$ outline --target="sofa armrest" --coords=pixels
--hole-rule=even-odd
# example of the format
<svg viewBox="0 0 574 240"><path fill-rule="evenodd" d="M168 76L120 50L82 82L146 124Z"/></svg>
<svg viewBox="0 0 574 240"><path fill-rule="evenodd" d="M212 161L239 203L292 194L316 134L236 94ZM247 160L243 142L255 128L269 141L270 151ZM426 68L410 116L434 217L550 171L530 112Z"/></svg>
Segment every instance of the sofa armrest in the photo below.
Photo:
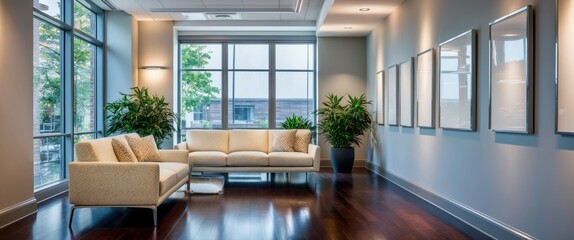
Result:
<svg viewBox="0 0 574 240"><path fill-rule="evenodd" d="M144 205L154 205L158 204L159 196L159 165L156 163L150 163L92 162L72 162L68 164L69 170L69 200L71 204L93 206Z"/></svg>
<svg viewBox="0 0 574 240"><path fill-rule="evenodd" d="M180 143L179 143L175 145L174 144L174 149L177 150L187 150L187 144L186 142L182 142Z"/></svg>
<svg viewBox="0 0 574 240"><path fill-rule="evenodd" d="M160 156L160 161L163 162L179 162L187 164L189 163L188 157L189 153L187 150L158 150L158 152Z"/></svg>
<svg viewBox="0 0 574 240"><path fill-rule="evenodd" d="M313 158L313 168L319 171L320 167L320 160L321 162L320 155L320 148L318 145L310 144L309 143L308 150L308 154L312 156Z"/></svg>

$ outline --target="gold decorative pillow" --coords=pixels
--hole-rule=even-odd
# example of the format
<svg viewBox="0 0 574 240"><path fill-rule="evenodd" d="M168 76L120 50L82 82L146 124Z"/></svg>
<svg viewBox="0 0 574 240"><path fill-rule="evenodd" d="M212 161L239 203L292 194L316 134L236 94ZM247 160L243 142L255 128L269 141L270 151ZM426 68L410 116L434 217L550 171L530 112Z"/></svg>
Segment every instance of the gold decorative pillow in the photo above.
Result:
<svg viewBox="0 0 574 240"><path fill-rule="evenodd" d="M297 130L296 132L294 146L294 151L307 153L308 151L308 145L310 144L311 140L311 132L308 130Z"/></svg>
<svg viewBox="0 0 574 240"><path fill-rule="evenodd" d="M153 136L151 135L141 138L128 136L126 135L125 137L131 149L139 162L146 162L159 161L160 158L156 144Z"/></svg>
<svg viewBox="0 0 574 240"><path fill-rule="evenodd" d="M89 162L93 162L98 161L97 158L95 151L92 145L88 142L85 142L81 141L75 144L75 149L76 161Z"/></svg>
<svg viewBox="0 0 574 240"><path fill-rule="evenodd" d="M271 152L293 152L294 150L293 145L295 141L295 138L296 130L286 130L288 131L283 131L277 132L274 136Z"/></svg>
<svg viewBox="0 0 574 240"><path fill-rule="evenodd" d="M138 162L137 158L130 147L127 141L123 141L113 138L112 139L112 146L114 150L114 152L119 162Z"/></svg>

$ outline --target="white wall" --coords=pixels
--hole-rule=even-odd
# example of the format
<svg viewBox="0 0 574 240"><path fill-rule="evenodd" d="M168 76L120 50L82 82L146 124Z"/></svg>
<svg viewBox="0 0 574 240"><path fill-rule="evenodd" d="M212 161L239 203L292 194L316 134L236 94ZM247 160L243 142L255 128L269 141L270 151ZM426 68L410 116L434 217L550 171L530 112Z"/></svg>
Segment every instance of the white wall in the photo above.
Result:
<svg viewBox="0 0 574 240"><path fill-rule="evenodd" d="M137 22L134 21L132 16L120 11L114 12L106 12L105 18L106 56L105 62L106 68L106 80L105 103L110 103L120 98L122 93L129 93L131 87L136 86L137 72L137 48L133 48L134 45L137 46Z"/></svg>
<svg viewBox="0 0 574 240"><path fill-rule="evenodd" d="M8 0L1 0L0 5L0 126L1 132L0 139L0 227L37 210L34 196L33 169L33 125L32 121L33 97L33 30L32 1Z"/></svg>
<svg viewBox="0 0 574 240"><path fill-rule="evenodd" d="M546 239L565 239L574 237L574 187L574 138L554 135L555 107L554 79L555 57L555 1L531 0L520 1L506 0L406 0L367 37L369 89L376 87L374 75L377 71L402 61L430 47L436 47L442 42L472 28L478 30L478 132L465 132L442 130L404 129L385 125L378 128L378 143L371 157L373 163L384 168L386 172L392 174L450 200L467 206L537 238ZM489 78L488 73L488 23L527 4L533 4L535 13L535 131L535 135L525 135L494 133L488 129Z"/></svg>
<svg viewBox="0 0 574 240"><path fill-rule="evenodd" d="M350 94L354 96L359 96L362 94L367 94L367 86L366 39L363 37L321 37L317 39L318 51L318 94L319 108L322 102L326 100L326 96L330 93L340 95ZM322 136L318 139L321 147L321 159L329 161L331 145L325 142ZM366 158L366 143L355 149L355 159L363 162Z"/></svg>

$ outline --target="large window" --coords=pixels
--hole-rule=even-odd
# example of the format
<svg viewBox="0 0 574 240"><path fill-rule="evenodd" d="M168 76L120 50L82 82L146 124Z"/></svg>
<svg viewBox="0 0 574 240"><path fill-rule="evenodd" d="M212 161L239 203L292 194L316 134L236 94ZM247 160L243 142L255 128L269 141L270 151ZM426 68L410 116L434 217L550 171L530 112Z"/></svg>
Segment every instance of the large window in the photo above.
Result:
<svg viewBox="0 0 574 240"><path fill-rule="evenodd" d="M34 185L36 189L44 188L67 178L67 163L73 159L73 143L83 139L98 137L103 123L100 114L96 111L101 104L103 94L100 90L102 85L101 68L103 42L101 33L102 11L87 1L57 0L34 0L34 77L33 81L34 91L33 119L34 129Z"/></svg>
<svg viewBox="0 0 574 240"><path fill-rule="evenodd" d="M180 57L179 88L179 105L182 130L193 128L221 128L225 129L244 128L279 128L285 118L294 114L314 120L312 113L315 109L315 41L303 41L287 42L275 41L237 42L231 41L209 42L188 42L182 41L179 46Z"/></svg>

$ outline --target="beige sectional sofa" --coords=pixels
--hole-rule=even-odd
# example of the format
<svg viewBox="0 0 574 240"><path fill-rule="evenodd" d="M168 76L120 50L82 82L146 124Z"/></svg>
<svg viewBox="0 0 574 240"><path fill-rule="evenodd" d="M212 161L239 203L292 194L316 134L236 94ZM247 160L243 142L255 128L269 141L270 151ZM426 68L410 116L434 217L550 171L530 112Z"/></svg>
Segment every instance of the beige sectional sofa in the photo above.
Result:
<svg viewBox="0 0 574 240"><path fill-rule="evenodd" d="M112 138L122 141L126 141L124 135L81 141L76 144L76 158L74 162L69 163L69 199L71 206L69 224L71 225L75 208L96 207L129 207L148 208L153 210L154 227L157 225L157 206L173 193L187 183L187 188L189 192L189 177L188 152L179 150L158 150L160 158L157 162L119 162L112 146ZM136 134L128 134L132 136L139 136Z"/></svg>
<svg viewBox="0 0 574 240"><path fill-rule="evenodd" d="M276 152L272 151L272 147L275 134L285 130L188 130L186 133L186 141L176 145L175 149L185 150L189 151L189 162L193 172L310 172L319 171L320 165L320 155L319 146L310 143L306 147L306 151L300 152ZM310 130L296 130L303 132Z"/></svg>

